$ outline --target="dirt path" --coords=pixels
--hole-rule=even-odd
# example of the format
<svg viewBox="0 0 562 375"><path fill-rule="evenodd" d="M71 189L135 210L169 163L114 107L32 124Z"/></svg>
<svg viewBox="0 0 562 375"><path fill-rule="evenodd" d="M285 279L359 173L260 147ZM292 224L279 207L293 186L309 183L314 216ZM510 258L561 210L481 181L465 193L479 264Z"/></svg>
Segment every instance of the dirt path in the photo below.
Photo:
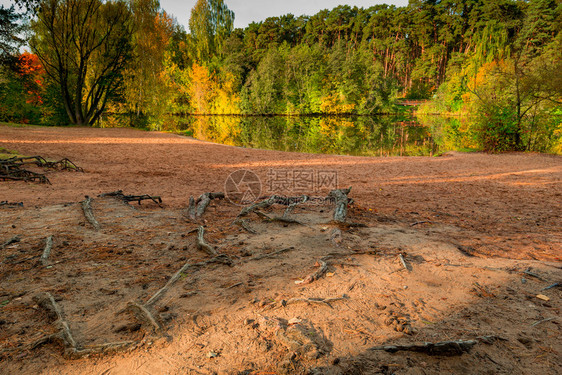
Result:
<svg viewBox="0 0 562 375"><path fill-rule="evenodd" d="M20 240L6 245L0 253L0 373L90 374L168 374L199 373L250 374L297 373L342 374L352 373L411 374L465 373L556 374L562 372L560 312L562 292L559 286L544 288L561 281L562 157L531 154L486 155L453 153L435 158L369 158L288 153L244 149L206 143L175 135L122 129L0 127L0 146L27 155L40 155L53 159L68 157L85 169L85 173L47 171L52 186L18 182L0 182L0 201L23 202L23 207L0 207L0 245L18 234ZM321 198L331 189L305 176L337 176L339 187L353 186L348 220L364 224L365 228L341 228L331 222L331 205L299 204L289 216L302 224L270 222L252 214L247 219L253 234L231 223L241 209L225 200L213 201L201 220L190 220L185 211L189 197L209 191L222 191L229 173L246 168L260 176L264 196L272 183L275 192L297 195L300 187ZM63 357L59 340L44 341L60 327L33 298L48 291L61 307L66 322L81 350L113 342L133 342L125 352L70 360ZM378 345L447 341L478 339L472 350L460 356L447 357L408 352L389 353L370 349ZM127 309L129 301L145 304L186 262L190 265L164 295L148 308L160 326L158 331ZM97 198L98 194L121 189L130 194L162 195L164 209L146 201L135 209L112 198ZM213 258L196 246L196 227L206 225L206 241L230 261L200 264ZM84 217L80 203L86 194L95 198L91 205L101 228L96 231ZM324 263L328 270L310 285L301 283ZM40 260L48 236L53 236L53 249L46 264ZM282 216L285 208L279 205L265 211L271 216Z"/></svg>

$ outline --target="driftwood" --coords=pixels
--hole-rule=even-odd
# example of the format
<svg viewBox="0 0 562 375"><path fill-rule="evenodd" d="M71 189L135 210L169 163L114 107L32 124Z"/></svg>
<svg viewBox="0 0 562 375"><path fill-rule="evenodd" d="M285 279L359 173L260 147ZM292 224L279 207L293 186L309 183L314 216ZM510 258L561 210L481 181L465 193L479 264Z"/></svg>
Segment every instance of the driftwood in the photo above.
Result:
<svg viewBox="0 0 562 375"><path fill-rule="evenodd" d="M347 196L351 190L351 187L345 189L339 189L333 190L329 193L328 198L334 199L335 203L335 207L333 217L334 222L345 222L347 217L347 209L349 202L349 200Z"/></svg>
<svg viewBox="0 0 562 375"><path fill-rule="evenodd" d="M504 340L503 338L495 336L483 336L470 340L463 340L445 341L434 343L427 342L423 344L397 345L390 345L378 346L367 349L375 352L381 350L393 353L400 351L410 351L424 353L430 355L437 355L452 356L461 355L466 352L469 352L473 346L480 342L491 343L492 341L497 339Z"/></svg>
<svg viewBox="0 0 562 375"><path fill-rule="evenodd" d="M151 200L160 207L162 207L162 200L160 196L152 196L147 194L139 195L125 195L122 190L117 190L117 191L101 194L97 197L113 197L117 199L121 200L126 203L132 202L136 202L140 205L142 200Z"/></svg>
<svg viewBox="0 0 562 375"><path fill-rule="evenodd" d="M191 195L189 199L189 203L187 211L188 217L192 220L196 220L200 218L205 212L210 203L214 199L225 199L225 194L221 192L213 193L209 192L201 195L195 200Z"/></svg>
<svg viewBox="0 0 562 375"><path fill-rule="evenodd" d="M217 256L218 254L214 247L205 242L204 235L205 230L203 226L198 227L197 244L197 248L206 252L210 255L213 256Z"/></svg>
<svg viewBox="0 0 562 375"><path fill-rule="evenodd" d="M14 236L2 244L0 246L0 250L4 250L3 249L11 244L16 243L20 241L20 237L17 235L15 236Z"/></svg>
<svg viewBox="0 0 562 375"><path fill-rule="evenodd" d="M41 257L41 261L44 266L48 265L49 263L48 259L53 245L53 236L51 235L46 238L45 243L45 247L43 253Z"/></svg>
<svg viewBox="0 0 562 375"><path fill-rule="evenodd" d="M93 213L91 205L91 201L94 200L88 196L85 196L86 199L81 203L84 214L86 218L94 228L97 232L101 228Z"/></svg>
<svg viewBox="0 0 562 375"><path fill-rule="evenodd" d="M144 306L149 307L153 306L168 290L172 286L184 275L187 270L191 268L195 268L207 265L213 263L221 263L230 265L233 262L225 255L220 255L210 260L193 264L188 262L181 267L168 281L164 287L159 290L146 302Z"/></svg>

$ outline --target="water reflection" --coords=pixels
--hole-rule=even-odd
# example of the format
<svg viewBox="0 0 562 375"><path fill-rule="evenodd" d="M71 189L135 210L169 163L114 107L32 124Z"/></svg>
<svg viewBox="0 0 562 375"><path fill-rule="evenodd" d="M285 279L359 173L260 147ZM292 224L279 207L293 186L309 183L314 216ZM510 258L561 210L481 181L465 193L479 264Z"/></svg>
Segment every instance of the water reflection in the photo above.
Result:
<svg viewBox="0 0 562 375"><path fill-rule="evenodd" d="M376 117L245 117L223 116L199 116L183 119L179 130L191 135L195 138L225 144L253 148L314 153L373 156L431 156L439 152L466 147L466 142L458 138L462 131L462 123L455 119L434 118L420 119L413 117L380 116Z"/></svg>

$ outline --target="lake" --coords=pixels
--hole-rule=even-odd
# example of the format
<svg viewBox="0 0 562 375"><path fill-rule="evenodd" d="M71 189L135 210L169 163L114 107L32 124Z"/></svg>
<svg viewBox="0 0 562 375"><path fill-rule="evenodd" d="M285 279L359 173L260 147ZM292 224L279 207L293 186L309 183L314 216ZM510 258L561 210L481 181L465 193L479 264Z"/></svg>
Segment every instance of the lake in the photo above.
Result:
<svg viewBox="0 0 562 375"><path fill-rule="evenodd" d="M461 130L465 123L458 118L449 118L438 116L417 117L413 116L389 116L289 117L196 116L182 119L183 124L178 129L180 133L190 135L197 139L241 147L312 153L366 156L431 156L451 150L471 147L470 141Z"/></svg>

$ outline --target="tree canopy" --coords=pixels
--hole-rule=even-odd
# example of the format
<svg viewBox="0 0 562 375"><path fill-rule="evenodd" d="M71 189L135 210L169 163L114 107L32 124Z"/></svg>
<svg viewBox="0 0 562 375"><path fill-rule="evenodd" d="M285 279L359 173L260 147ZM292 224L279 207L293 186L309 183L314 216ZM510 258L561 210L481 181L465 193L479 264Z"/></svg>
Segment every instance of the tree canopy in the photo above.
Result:
<svg viewBox="0 0 562 375"><path fill-rule="evenodd" d="M26 9L35 11L30 44L46 73L42 106L34 114L48 121L93 124L141 126L156 129L175 126L175 114L372 114L394 112L399 99L432 99L420 112L483 115L479 133L510 140L498 148L531 149L539 139L552 137L557 131L557 122L546 120L550 115L561 112L562 84L560 80L562 2L555 0L440 1L412 0L404 7L384 5L361 8L344 5L309 16L284 15L252 23L243 29L233 29L234 14L223 0L198 0L191 12L188 31L162 10L158 0L17 0ZM0 37L2 43L15 35L15 22L7 21ZM12 48L8 53L15 56L19 53Z"/></svg>

